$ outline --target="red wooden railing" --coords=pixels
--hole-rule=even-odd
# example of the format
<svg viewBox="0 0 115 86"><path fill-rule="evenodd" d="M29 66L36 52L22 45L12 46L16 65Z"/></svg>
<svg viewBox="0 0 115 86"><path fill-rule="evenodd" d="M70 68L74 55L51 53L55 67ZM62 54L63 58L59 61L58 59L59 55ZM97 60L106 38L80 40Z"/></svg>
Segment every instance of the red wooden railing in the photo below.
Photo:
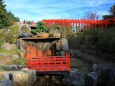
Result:
<svg viewBox="0 0 115 86"><path fill-rule="evenodd" d="M37 48L36 48L33 46L27 45L27 52L26 59L27 67L30 69L35 70L39 72L43 72L54 71L70 71L70 55L68 54L65 55L67 56L40 56L38 51Z"/></svg>
<svg viewBox="0 0 115 86"><path fill-rule="evenodd" d="M74 26L86 29L97 28L105 28L109 25L111 24L115 25L115 18L111 19L105 20L88 20L84 19L78 20L80 19L76 20L78 19L53 19L47 20L43 20L40 22L44 22L46 26L48 26L52 24L63 25L68 26L72 27L70 26L76 25Z"/></svg>

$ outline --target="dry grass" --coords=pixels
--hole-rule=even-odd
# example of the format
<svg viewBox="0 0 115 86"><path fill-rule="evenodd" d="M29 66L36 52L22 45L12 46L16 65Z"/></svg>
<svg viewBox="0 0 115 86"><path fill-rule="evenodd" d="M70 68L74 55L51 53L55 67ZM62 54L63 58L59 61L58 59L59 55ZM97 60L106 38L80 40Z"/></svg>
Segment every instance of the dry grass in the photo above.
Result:
<svg viewBox="0 0 115 86"><path fill-rule="evenodd" d="M26 59L24 58L18 58L16 59L11 59L6 63L4 64L7 65L14 65L12 64L19 65L26 65Z"/></svg>

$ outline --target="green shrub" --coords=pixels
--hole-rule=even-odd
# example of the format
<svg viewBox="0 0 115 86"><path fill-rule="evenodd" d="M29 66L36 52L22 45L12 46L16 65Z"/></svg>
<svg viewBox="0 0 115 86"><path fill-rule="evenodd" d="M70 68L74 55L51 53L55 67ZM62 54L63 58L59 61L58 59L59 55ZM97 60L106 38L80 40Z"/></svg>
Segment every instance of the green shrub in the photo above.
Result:
<svg viewBox="0 0 115 86"><path fill-rule="evenodd" d="M24 27L21 27L21 33L31 33L30 29L26 26L22 26Z"/></svg>
<svg viewBox="0 0 115 86"><path fill-rule="evenodd" d="M115 29L113 28L114 29L109 28L111 29L104 30L103 34L98 34L100 35L99 39L96 43L96 49L102 52L107 53L114 53L115 51Z"/></svg>
<svg viewBox="0 0 115 86"><path fill-rule="evenodd" d="M0 32L0 45L4 43L12 43L10 44L15 43L16 43L17 37L18 39L19 31L19 26L13 25L15 26L12 26L7 29L1 29Z"/></svg>
<svg viewBox="0 0 115 86"><path fill-rule="evenodd" d="M47 28L43 22L37 22L37 24L36 28L31 30L31 33L36 34L38 31L38 33L42 32L46 32L47 30Z"/></svg>
<svg viewBox="0 0 115 86"><path fill-rule="evenodd" d="M67 36L69 45L70 50L71 49L76 49L77 47L77 45L79 41L77 40L76 39L76 34L74 33L72 34L71 34Z"/></svg>
<svg viewBox="0 0 115 86"><path fill-rule="evenodd" d="M48 30L49 34L51 34L55 32L56 31L60 33L62 39L63 38L70 38L68 37L75 33L72 32L72 31L71 27L67 27L62 25L52 24L49 26L48 25Z"/></svg>
<svg viewBox="0 0 115 86"><path fill-rule="evenodd" d="M108 53L108 54L113 53L115 52L115 28L110 28L106 29L102 28L97 28L99 29L94 29L84 30L76 34L69 36L69 41L71 46L70 47L75 49L82 45L83 45L87 46L85 48L89 50L94 45L96 46L95 49L97 52Z"/></svg>
<svg viewBox="0 0 115 86"><path fill-rule="evenodd" d="M70 38L68 37L74 34L72 31L71 27L59 26L60 30L59 28L60 31L59 31L61 35L61 38Z"/></svg>

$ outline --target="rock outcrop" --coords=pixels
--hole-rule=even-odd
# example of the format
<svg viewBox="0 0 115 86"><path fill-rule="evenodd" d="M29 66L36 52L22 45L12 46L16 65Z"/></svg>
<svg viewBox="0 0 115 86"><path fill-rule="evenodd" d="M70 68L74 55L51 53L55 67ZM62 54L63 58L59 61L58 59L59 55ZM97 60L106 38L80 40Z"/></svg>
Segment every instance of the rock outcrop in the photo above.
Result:
<svg viewBox="0 0 115 86"><path fill-rule="evenodd" d="M33 85L36 80L36 71L27 69L28 68L23 68L25 69L22 69L18 71L6 71L2 72L1 70L0 75L2 78L0 78L0 80L9 80L7 79L12 80L13 84L13 86L33 86ZM6 78L6 76L7 76L7 77Z"/></svg>

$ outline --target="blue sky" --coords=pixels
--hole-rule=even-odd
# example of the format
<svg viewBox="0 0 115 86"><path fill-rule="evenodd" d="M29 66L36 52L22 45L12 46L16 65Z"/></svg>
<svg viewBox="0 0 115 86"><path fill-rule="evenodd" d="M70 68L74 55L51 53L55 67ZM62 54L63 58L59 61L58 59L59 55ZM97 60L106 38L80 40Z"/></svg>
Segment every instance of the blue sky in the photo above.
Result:
<svg viewBox="0 0 115 86"><path fill-rule="evenodd" d="M6 5L6 9L9 11L10 11L15 14L15 16L19 17L21 21L26 20L33 20L37 21L45 19L79 19L83 18L86 14L86 13L91 12L96 12L100 17L100 19L102 15L104 15L109 14L109 10L113 5L114 3L115 5L115 0L4 0L4 1Z"/></svg>

